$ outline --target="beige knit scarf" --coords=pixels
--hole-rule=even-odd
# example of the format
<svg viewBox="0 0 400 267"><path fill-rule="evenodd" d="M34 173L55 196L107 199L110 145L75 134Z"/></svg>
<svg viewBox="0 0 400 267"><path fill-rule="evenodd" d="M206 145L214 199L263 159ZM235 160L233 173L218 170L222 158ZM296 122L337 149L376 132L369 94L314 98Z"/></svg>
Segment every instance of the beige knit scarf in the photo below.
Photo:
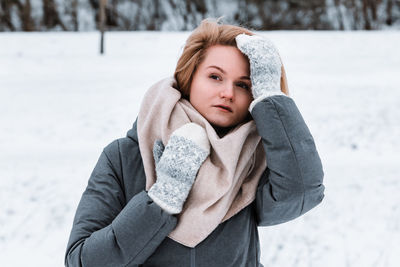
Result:
<svg viewBox="0 0 400 267"><path fill-rule="evenodd" d="M153 85L146 94L142 102L138 117L138 134L139 146L146 176L146 191L156 182L155 166L152 151L154 142L159 139L166 145L172 132L186 123L193 122L205 128L211 145L210 155L201 166L195 181L181 213L179 214L177 227L169 234L170 238L188 247L194 247L202 241L221 223L232 217L254 200L257 186L261 176L266 167L266 159L261 140L253 120L237 126L220 139L211 124L186 100L181 98L181 94L175 87L177 82L172 78L167 78Z"/></svg>

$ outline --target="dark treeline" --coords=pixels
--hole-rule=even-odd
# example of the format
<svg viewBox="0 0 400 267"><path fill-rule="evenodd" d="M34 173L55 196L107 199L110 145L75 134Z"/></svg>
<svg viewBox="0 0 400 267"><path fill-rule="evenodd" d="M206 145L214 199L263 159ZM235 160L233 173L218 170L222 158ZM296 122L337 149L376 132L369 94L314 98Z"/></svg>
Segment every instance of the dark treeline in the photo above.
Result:
<svg viewBox="0 0 400 267"><path fill-rule="evenodd" d="M106 30L192 30L203 18L224 16L224 21L231 23L240 24L256 30L277 30L281 29L292 30L358 30L362 29L371 30L391 27L400 28L400 0L311 0L307 1L289 0L273 0L267 1L253 0L114 0L106 0ZM45 31L50 30L79 31L94 30L98 29L99 5L100 0L0 0L0 31Z"/></svg>

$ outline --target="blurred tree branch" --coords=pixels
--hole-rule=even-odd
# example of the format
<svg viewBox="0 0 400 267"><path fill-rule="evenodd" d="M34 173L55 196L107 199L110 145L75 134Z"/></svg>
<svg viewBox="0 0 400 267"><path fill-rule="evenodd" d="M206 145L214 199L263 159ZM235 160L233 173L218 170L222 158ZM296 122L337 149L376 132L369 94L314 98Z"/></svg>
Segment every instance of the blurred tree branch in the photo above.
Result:
<svg viewBox="0 0 400 267"><path fill-rule="evenodd" d="M237 23L258 30L278 30L283 29L322 30L358 30L362 29L371 30L400 25L400 0L312 0L308 1L294 0L152 0L109 0L104 11L104 26L109 30L191 30L198 25L201 20L207 17L219 17L224 16L224 20L229 23ZM100 29L100 0L0 0L0 31L31 31L62 30L66 31L91 30Z"/></svg>

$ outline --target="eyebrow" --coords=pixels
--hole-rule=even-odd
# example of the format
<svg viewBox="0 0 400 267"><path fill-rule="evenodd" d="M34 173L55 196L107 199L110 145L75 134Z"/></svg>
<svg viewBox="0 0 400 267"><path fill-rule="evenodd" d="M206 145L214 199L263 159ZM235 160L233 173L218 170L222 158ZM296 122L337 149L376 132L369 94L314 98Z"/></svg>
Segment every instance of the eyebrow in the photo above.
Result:
<svg viewBox="0 0 400 267"><path fill-rule="evenodd" d="M226 74L226 72L221 68L218 66L212 65L210 66L209 66L205 69L210 68L215 68L222 72L224 74ZM246 76L241 76L240 79L250 80L250 77Z"/></svg>

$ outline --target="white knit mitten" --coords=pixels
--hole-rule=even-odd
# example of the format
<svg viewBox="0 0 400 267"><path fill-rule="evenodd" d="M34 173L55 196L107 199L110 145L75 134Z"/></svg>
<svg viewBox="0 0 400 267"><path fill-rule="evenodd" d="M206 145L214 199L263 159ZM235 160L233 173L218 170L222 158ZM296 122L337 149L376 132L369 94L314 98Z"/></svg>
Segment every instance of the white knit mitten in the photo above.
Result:
<svg viewBox="0 0 400 267"><path fill-rule="evenodd" d="M171 214L175 214L180 213L195 180L198 171L201 165L208 156L210 152L210 144L205 130L197 124L193 123L187 123L174 131L171 135L169 140L165 148L161 140L157 140L154 144L153 151L155 162L157 179L155 184L153 184L149 190L148 195L164 210Z"/></svg>
<svg viewBox="0 0 400 267"><path fill-rule="evenodd" d="M254 99L250 105L249 110L251 111L255 104L267 97L274 95L284 95L280 89L281 70L282 64L277 50L273 43L269 39L254 35L252 36L244 34L239 34L235 39L239 50L248 57L250 64L250 76L252 84L252 93Z"/></svg>

